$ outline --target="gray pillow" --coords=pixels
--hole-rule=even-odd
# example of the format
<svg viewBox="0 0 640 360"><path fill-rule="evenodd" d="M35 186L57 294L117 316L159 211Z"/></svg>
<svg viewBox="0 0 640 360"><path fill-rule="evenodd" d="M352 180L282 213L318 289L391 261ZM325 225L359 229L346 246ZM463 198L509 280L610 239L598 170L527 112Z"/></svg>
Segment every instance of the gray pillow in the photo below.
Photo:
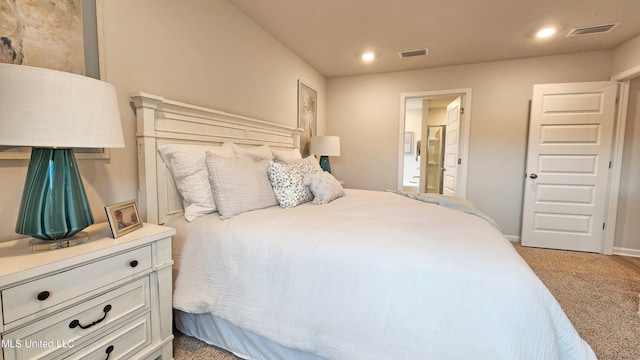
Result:
<svg viewBox="0 0 640 360"><path fill-rule="evenodd" d="M316 204L326 204L340 197L345 196L345 192L338 180L334 176L327 172L321 172L323 173L305 175L304 180L305 185L309 186L314 196L313 203Z"/></svg>
<svg viewBox="0 0 640 360"><path fill-rule="evenodd" d="M268 160L257 161L247 158L228 159L207 151L206 160L214 200L221 218L226 219L244 212L274 206L278 204L267 173Z"/></svg>

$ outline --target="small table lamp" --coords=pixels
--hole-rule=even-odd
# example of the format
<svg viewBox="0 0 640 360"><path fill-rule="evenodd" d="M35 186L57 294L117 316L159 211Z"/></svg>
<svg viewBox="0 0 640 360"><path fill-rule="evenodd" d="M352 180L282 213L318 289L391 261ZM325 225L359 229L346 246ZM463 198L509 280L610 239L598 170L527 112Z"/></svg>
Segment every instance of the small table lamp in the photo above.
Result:
<svg viewBox="0 0 640 360"><path fill-rule="evenodd" d="M93 223L93 218L72 148L99 148L124 147L122 128L115 87L111 84L76 74L20 65L0 64L0 145L17 146L31 146L32 150L16 227L17 233L48 241L68 239Z"/></svg>
<svg viewBox="0 0 640 360"><path fill-rule="evenodd" d="M312 136L310 142L310 152L315 155L319 155L320 159L319 163L323 170L331 173L330 164L328 156L340 156L340 140L338 136Z"/></svg>

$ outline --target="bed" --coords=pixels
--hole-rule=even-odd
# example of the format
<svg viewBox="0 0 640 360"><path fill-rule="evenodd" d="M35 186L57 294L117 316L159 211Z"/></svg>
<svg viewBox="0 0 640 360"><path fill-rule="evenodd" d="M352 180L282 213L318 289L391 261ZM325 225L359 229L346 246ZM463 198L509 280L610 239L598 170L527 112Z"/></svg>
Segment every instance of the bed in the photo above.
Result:
<svg viewBox="0 0 640 360"><path fill-rule="evenodd" d="M139 209L146 221L171 226L178 230L173 243L174 265L173 303L176 328L181 332L230 351L244 359L591 359L597 358L572 325L560 306L492 221L467 202L428 197L412 197L393 191L371 191L336 188L332 180L315 183L326 176L298 157L287 158L299 149L299 129L187 104L140 92L131 96L137 115L139 174ZM198 163L208 171L216 209L187 201L193 187L187 187L176 166L177 152L186 149L198 151ZM234 197L252 200L266 195L254 189L253 177L237 169L255 170L258 163L265 165L277 203L267 201L249 210L233 202ZM295 193L306 192L306 200L289 205L290 197L283 197L282 183L297 187ZM265 147L275 156L266 163L255 154L265 154ZM283 169L290 178L273 177L272 169ZM300 175L307 187L299 189Z"/></svg>

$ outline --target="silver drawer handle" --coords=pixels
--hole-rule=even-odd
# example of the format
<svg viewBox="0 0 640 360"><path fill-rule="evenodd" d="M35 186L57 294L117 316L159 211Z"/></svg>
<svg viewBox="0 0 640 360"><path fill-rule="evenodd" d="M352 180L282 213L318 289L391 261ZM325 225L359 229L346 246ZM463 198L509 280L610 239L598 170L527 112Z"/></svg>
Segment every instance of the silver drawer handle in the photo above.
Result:
<svg viewBox="0 0 640 360"><path fill-rule="evenodd" d="M107 317L108 313L112 308L112 306L110 305L106 305L103 309L104 314L103 317L95 321L88 325L84 325L80 324L79 320L73 320L69 325L69 327L73 329L74 328L79 327L82 329L87 329L101 322Z"/></svg>

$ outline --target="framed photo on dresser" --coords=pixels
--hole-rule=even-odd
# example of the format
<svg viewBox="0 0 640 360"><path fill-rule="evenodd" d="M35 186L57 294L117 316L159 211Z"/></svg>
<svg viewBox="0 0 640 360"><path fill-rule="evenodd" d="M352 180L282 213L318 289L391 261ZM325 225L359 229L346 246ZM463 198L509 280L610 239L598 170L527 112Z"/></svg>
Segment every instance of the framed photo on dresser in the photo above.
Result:
<svg viewBox="0 0 640 360"><path fill-rule="evenodd" d="M135 200L131 200L104 207L107 215L108 220L114 239L140 228L143 226L140 217L137 204Z"/></svg>

